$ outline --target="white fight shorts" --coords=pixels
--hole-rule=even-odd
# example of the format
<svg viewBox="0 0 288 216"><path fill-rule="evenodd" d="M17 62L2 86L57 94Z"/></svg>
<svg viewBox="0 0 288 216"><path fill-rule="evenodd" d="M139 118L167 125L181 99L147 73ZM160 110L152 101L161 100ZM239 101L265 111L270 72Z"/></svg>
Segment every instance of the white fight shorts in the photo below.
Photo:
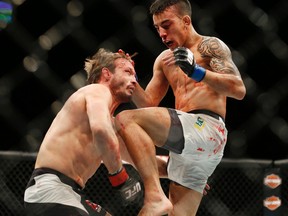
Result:
<svg viewBox="0 0 288 216"><path fill-rule="evenodd" d="M169 151L169 160L167 170L169 179L181 185L199 192L202 194L208 179L222 159L225 145L226 145L228 132L225 126L224 120L218 115L212 112L205 110L199 110L189 113L184 112L177 110L175 110L181 123L184 136L184 142L183 149L181 149L181 153L176 153L172 151ZM175 122L175 120L171 123Z"/></svg>

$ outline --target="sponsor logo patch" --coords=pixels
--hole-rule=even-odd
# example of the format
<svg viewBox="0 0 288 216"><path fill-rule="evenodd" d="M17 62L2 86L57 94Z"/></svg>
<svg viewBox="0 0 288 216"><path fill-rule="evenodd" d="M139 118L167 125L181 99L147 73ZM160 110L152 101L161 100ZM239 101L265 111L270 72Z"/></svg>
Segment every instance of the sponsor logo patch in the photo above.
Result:
<svg viewBox="0 0 288 216"><path fill-rule="evenodd" d="M197 121L194 123L194 127L200 129L198 130L202 130L203 126L204 128L205 123L204 119L200 118L202 117L197 117Z"/></svg>

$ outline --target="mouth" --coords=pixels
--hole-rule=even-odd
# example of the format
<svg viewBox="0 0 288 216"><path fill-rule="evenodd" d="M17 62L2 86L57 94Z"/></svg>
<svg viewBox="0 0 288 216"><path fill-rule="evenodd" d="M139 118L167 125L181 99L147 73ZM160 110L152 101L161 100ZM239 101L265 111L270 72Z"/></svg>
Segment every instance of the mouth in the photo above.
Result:
<svg viewBox="0 0 288 216"><path fill-rule="evenodd" d="M173 42L171 41L163 41L163 42L169 49L173 44Z"/></svg>
<svg viewBox="0 0 288 216"><path fill-rule="evenodd" d="M129 86L128 89L131 94L133 94L133 93L135 89L135 87L133 86Z"/></svg>

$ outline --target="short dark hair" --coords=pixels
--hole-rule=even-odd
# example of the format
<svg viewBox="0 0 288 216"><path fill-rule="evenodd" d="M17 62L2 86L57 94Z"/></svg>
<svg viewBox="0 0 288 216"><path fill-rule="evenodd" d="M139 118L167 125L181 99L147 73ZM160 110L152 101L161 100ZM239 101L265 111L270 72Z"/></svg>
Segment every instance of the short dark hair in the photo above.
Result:
<svg viewBox="0 0 288 216"><path fill-rule="evenodd" d="M189 0L156 0L151 4L150 9L150 14L152 15L156 15L161 13L169 7L174 6L178 9L178 13L181 15L189 15L191 18L192 14L192 9Z"/></svg>

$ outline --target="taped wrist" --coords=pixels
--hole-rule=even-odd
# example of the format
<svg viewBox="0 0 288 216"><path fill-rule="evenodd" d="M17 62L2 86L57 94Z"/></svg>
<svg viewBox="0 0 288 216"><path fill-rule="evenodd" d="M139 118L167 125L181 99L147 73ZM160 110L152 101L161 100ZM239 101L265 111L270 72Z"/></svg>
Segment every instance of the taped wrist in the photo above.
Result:
<svg viewBox="0 0 288 216"><path fill-rule="evenodd" d="M195 65L193 72L193 73L189 76L193 79L198 82L202 81L206 74L206 69L196 64Z"/></svg>
<svg viewBox="0 0 288 216"><path fill-rule="evenodd" d="M121 185L127 181L129 177L128 173L126 171L125 167L122 167L120 170L113 174L109 174L108 177L110 182L113 187L116 187Z"/></svg>

